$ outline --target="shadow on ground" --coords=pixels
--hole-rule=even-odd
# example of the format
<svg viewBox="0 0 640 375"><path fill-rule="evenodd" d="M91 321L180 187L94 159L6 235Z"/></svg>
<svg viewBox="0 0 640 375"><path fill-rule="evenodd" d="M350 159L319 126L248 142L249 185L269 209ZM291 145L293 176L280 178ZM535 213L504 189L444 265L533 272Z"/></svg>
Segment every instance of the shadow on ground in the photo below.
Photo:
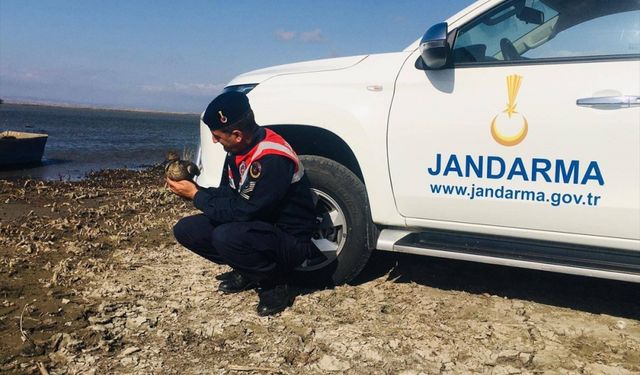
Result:
<svg viewBox="0 0 640 375"><path fill-rule="evenodd" d="M640 320L640 285L631 283L508 267L390 252L374 251L365 269L351 284L357 285L385 275L391 280L400 283L413 283L438 289L462 291L475 294L488 294L569 308L597 314L603 314Z"/></svg>

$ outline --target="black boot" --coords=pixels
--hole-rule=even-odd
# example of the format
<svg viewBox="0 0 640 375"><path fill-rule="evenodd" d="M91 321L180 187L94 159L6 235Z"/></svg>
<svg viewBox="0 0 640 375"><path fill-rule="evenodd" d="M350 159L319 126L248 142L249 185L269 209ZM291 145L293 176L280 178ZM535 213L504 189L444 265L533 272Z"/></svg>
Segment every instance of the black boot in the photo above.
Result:
<svg viewBox="0 0 640 375"><path fill-rule="evenodd" d="M216 280L218 280L222 281L231 279L232 277L238 272L232 269L231 271L225 272L215 276Z"/></svg>
<svg viewBox="0 0 640 375"><path fill-rule="evenodd" d="M295 295L287 284L280 284L269 287L263 287L259 293L259 303L257 307L257 313L261 316L266 316L276 314L283 311L288 307L292 305L295 298Z"/></svg>
<svg viewBox="0 0 640 375"><path fill-rule="evenodd" d="M219 285L218 290L228 294L236 293L255 288L257 285L257 283L248 279L238 272L233 271L229 278L223 281Z"/></svg>

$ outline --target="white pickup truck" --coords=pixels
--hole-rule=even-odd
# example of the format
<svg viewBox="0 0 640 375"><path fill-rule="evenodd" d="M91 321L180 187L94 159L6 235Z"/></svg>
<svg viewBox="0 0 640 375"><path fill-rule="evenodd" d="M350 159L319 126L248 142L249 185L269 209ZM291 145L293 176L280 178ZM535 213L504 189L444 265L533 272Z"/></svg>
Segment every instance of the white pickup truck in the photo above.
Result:
<svg viewBox="0 0 640 375"><path fill-rule="evenodd" d="M361 271L373 249L404 252L636 282L640 282L640 0L480 0L443 22L430 27L422 38L400 52L327 59L272 67L243 74L232 80L225 89L247 92L259 124L274 129L292 145L301 158L319 199L317 209L320 228L313 240L329 259L317 264L304 264L298 271L328 276L335 284L349 281ZM212 143L209 128L201 123L200 165L203 171L197 182L205 186L217 186L224 157L222 148Z"/></svg>

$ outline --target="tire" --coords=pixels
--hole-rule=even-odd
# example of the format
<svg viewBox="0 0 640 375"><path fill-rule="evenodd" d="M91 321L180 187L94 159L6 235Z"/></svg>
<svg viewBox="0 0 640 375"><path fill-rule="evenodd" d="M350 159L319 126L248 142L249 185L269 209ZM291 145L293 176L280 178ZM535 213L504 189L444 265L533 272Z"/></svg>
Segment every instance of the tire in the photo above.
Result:
<svg viewBox="0 0 640 375"><path fill-rule="evenodd" d="M331 286L344 284L354 279L365 266L370 256L373 246L369 246L372 241L367 240L374 227L371 217L365 186L355 174L342 165L332 160L318 156L305 155L300 157L311 186L317 197L316 211L319 227L313 238L314 242L327 258L315 264L306 262L295 270L294 278L303 284L310 282L314 284L320 283Z"/></svg>

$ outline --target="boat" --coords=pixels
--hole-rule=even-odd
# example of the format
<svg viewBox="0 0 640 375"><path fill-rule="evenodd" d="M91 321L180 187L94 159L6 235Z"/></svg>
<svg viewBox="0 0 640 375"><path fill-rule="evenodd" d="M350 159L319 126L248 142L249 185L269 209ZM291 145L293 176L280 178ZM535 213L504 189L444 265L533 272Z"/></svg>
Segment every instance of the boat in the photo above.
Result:
<svg viewBox="0 0 640 375"><path fill-rule="evenodd" d="M31 164L35 164L41 161L48 136L47 134L22 132L8 130L0 132L0 166L16 165Z"/></svg>

